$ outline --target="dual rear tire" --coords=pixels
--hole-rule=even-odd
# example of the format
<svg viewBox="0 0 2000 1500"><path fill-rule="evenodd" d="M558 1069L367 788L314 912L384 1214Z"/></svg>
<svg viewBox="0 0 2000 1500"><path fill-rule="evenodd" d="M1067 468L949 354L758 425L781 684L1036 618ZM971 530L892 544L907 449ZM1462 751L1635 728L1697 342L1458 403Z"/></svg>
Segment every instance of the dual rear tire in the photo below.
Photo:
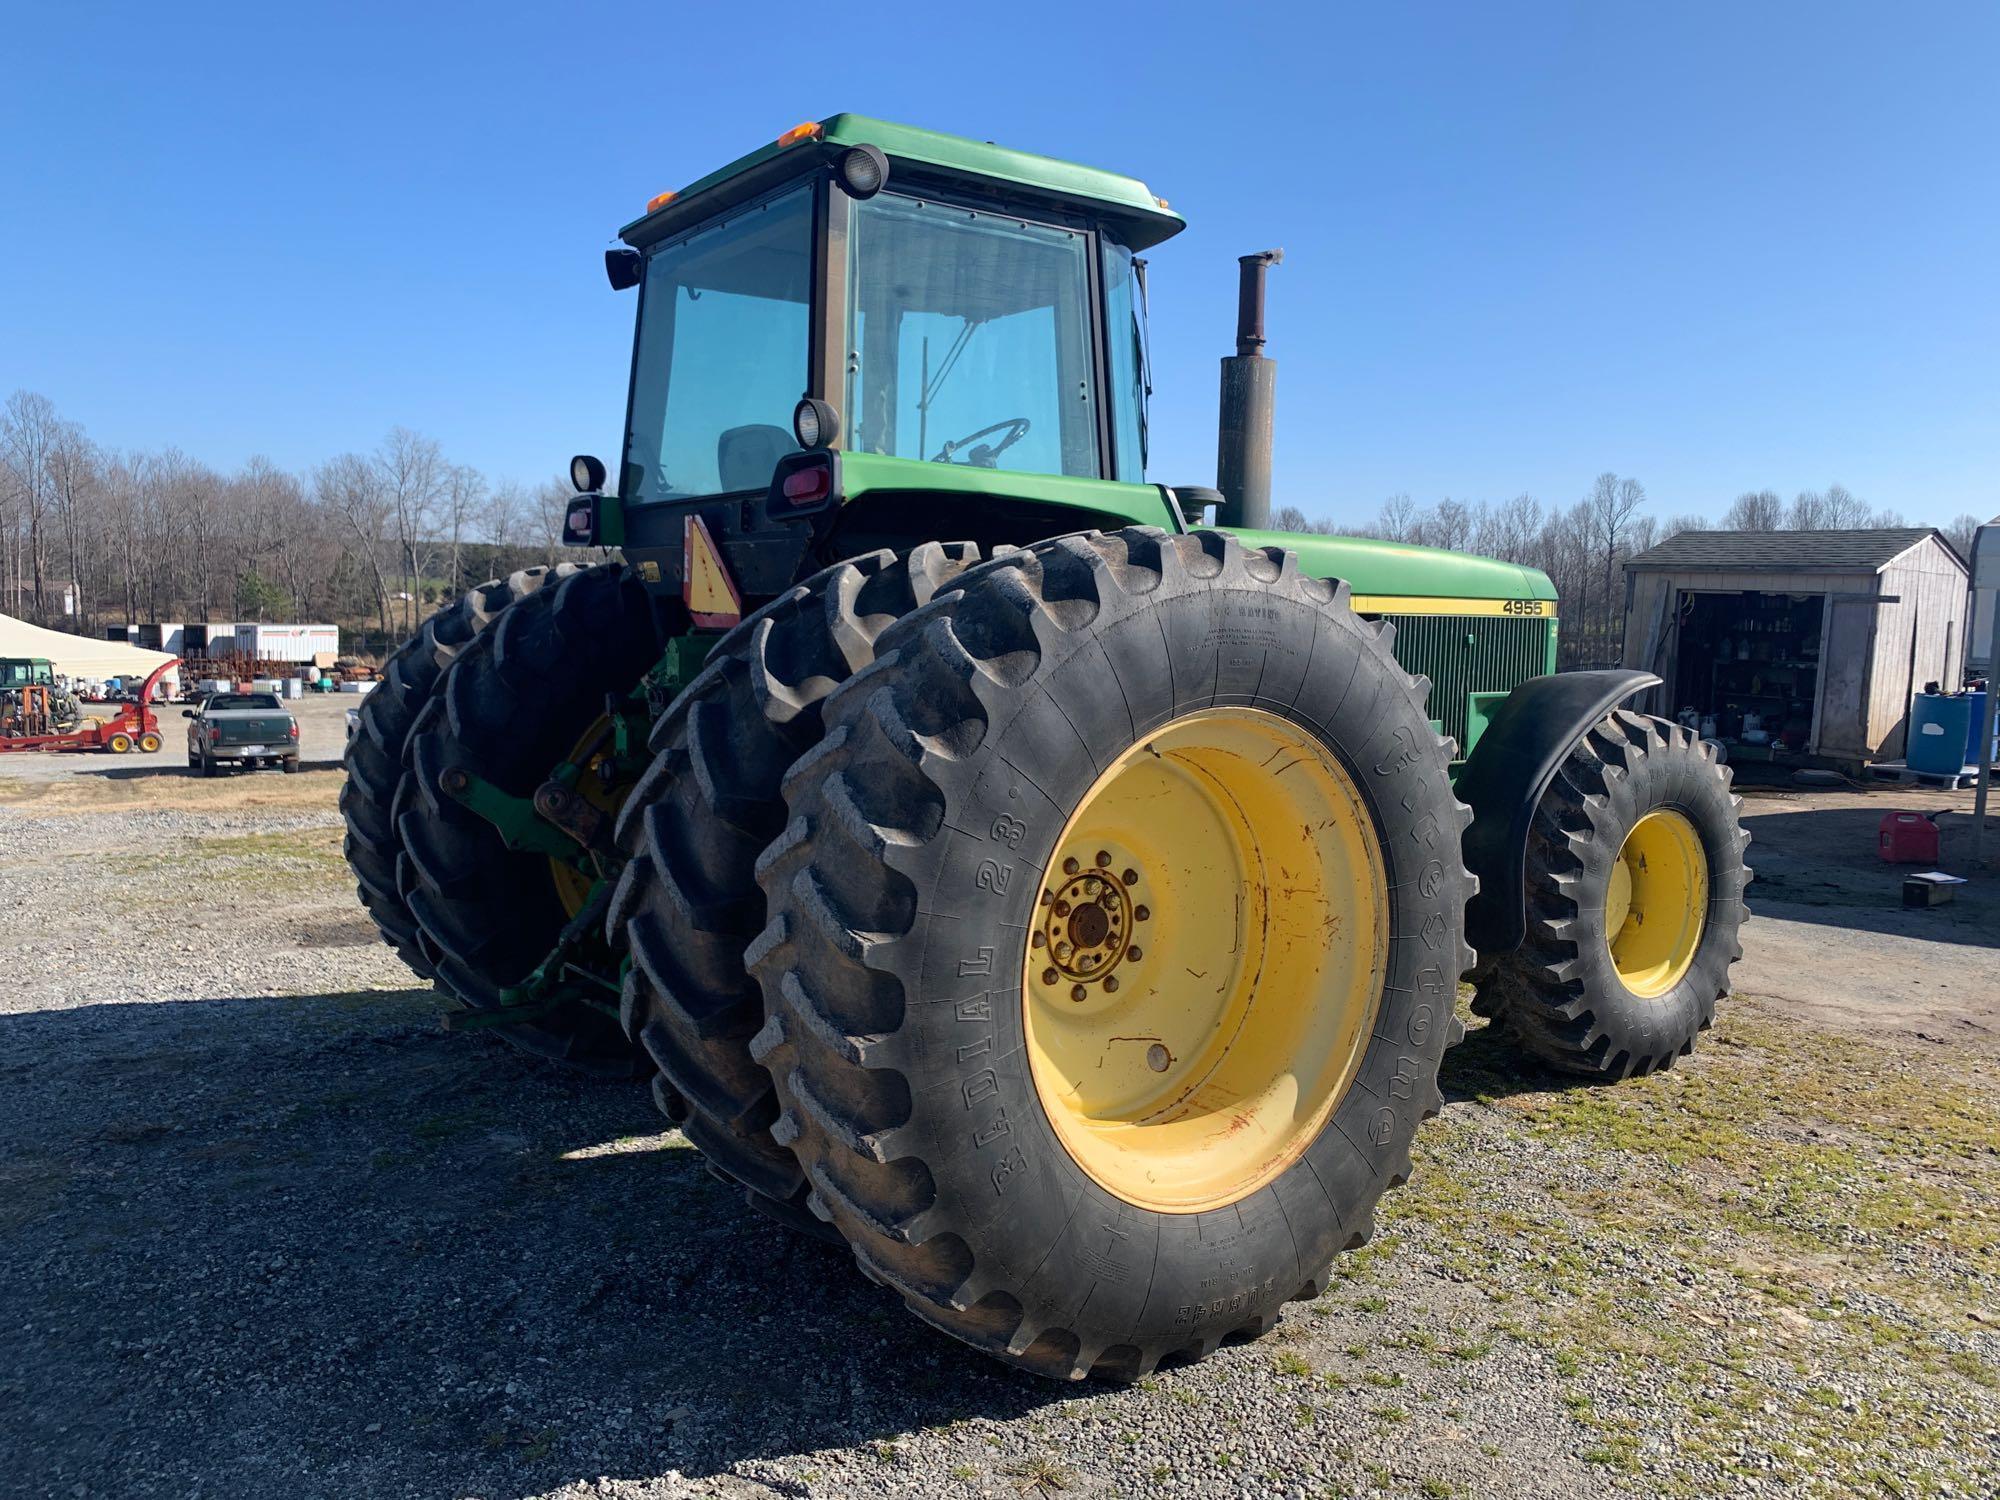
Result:
<svg viewBox="0 0 2000 1500"><path fill-rule="evenodd" d="M1343 586L1303 577L1289 553L1247 549L1222 534L1136 531L1060 538L986 565L882 634L875 663L828 698L823 738L785 776L789 823L759 862L770 921L747 955L763 990L766 1021L752 1046L780 1101L774 1134L803 1167L812 1211L837 1227L863 1268L927 1321L1004 1360L1054 1378L1128 1378L1267 1328L1287 1299L1318 1294L1338 1251L1366 1242L1381 1193L1407 1179L1416 1126L1439 1107L1437 1063L1455 1035L1454 982L1471 960L1460 926L1472 882L1457 856L1466 810L1451 797L1446 751L1380 629L1352 615Z"/></svg>

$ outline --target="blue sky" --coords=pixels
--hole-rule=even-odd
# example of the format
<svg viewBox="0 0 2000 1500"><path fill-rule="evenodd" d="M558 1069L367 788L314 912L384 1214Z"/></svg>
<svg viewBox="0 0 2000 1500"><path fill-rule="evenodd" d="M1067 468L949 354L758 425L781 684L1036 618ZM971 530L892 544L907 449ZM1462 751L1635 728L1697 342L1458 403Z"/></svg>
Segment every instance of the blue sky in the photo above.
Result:
<svg viewBox="0 0 2000 1500"><path fill-rule="evenodd" d="M1213 481L1216 360L1231 344L1236 254L1280 244L1269 351L1280 360L1277 499L1318 515L1361 521L1390 493L1568 503L1604 468L1642 478L1658 512L1717 512L1743 488L1847 487L1923 521L2000 508L2000 6L1731 4L1084 6L423 5L77 6L44 1L14 8L0 109L0 390L35 388L112 447L168 445L226 467L257 451L300 468L407 423L495 477L542 478L579 449L611 454L620 428L633 300L605 287L599 252L652 193L680 185L799 121L850 108L1138 174L1191 219L1189 232L1153 253L1155 479Z"/></svg>

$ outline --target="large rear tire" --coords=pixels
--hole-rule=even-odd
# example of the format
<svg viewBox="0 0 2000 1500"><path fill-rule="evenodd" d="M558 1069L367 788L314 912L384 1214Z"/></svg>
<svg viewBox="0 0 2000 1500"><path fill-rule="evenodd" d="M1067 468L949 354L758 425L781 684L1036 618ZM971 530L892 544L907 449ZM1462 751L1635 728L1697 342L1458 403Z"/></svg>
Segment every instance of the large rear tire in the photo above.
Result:
<svg viewBox="0 0 2000 1500"><path fill-rule="evenodd" d="M628 860L607 924L609 941L632 956L623 992L624 1026L660 1068L654 1091L662 1108L719 1171L747 1188L753 1205L797 1229L824 1236L824 1226L803 1208L803 1182L794 1156L769 1135L778 1110L767 1073L750 1057L749 1039L762 1023L761 993L744 968L744 951L766 922L756 860L785 824L781 785L786 769L820 737L820 702L840 683L873 660L875 638L896 619L925 602L979 558L974 545L926 543L903 558L883 550L830 567L756 612L717 643L702 670L651 732L653 763L621 809L617 838Z"/></svg>
<svg viewBox="0 0 2000 1500"><path fill-rule="evenodd" d="M573 564L527 569L467 591L456 603L432 616L389 660L376 687L361 699L356 729L348 742L345 758L347 776L338 801L345 823L344 849L362 901L386 943L421 977L433 978L433 967L417 943L417 924L397 886L397 864L403 848L395 821L396 796L406 774L404 750L409 730L459 653L513 604L578 570Z"/></svg>
<svg viewBox="0 0 2000 1500"><path fill-rule="evenodd" d="M804 1167L813 1210L842 1231L865 1274L897 1290L920 1317L1003 1360L1055 1378L1137 1378L1167 1356L1204 1356L1228 1336L1261 1333L1288 1298L1318 1294L1337 1251L1365 1242L1379 1196L1407 1178L1418 1120L1438 1110L1437 1063L1456 1034L1454 980L1472 960L1460 933L1472 881L1458 855L1468 811L1451 796L1447 753L1380 628L1353 615L1345 586L1303 577L1292 553L1246 549L1225 534L1131 531L1063 537L984 565L882 635L875 662L826 701L824 738L785 777L790 823L760 862L770 921L749 954L768 1015L752 1049L772 1074L782 1111L774 1132Z"/></svg>
<svg viewBox="0 0 2000 1500"><path fill-rule="evenodd" d="M546 855L509 851L497 828L441 790L446 769L461 769L514 797L529 799L605 710L607 697L628 694L661 654L662 630L639 579L615 563L576 572L514 603L464 648L410 729L395 819L403 847L398 886L439 984L469 1007L494 1009L549 956L572 915ZM539 1021L505 1024L500 1033L525 1050L598 1076L632 1076L643 1068L613 1015L573 1003Z"/></svg>
<svg viewBox="0 0 2000 1500"><path fill-rule="evenodd" d="M1740 826L1730 770L1693 732L1663 719L1617 709L1591 729L1570 752L1536 810L1526 852L1527 932L1521 947L1494 960L1474 1007L1504 1023L1527 1052L1558 1070L1606 1081L1650 1073L1689 1053L1728 990L1730 965L1742 955L1739 932L1750 873L1742 858L1750 836Z"/></svg>

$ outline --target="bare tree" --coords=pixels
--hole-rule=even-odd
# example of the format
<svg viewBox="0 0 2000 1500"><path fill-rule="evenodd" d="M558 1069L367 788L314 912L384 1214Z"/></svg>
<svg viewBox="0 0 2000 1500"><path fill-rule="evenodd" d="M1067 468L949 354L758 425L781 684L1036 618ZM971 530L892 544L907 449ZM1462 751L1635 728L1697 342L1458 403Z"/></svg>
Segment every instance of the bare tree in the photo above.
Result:
<svg viewBox="0 0 2000 1500"><path fill-rule="evenodd" d="M1970 561L1975 535L1982 523L1976 515L1963 512L1942 529L1946 538L1965 561Z"/></svg>
<svg viewBox="0 0 2000 1500"><path fill-rule="evenodd" d="M314 475L315 500L339 518L343 531L353 539L356 555L371 581L381 629L386 636L390 629L390 597L383 560L393 510L376 464L352 453L341 455L320 466Z"/></svg>
<svg viewBox="0 0 2000 1500"><path fill-rule="evenodd" d="M1312 525L1303 511L1292 505L1276 507L1272 515L1271 524L1272 528L1279 531L1303 533L1309 531Z"/></svg>
<svg viewBox="0 0 2000 1500"><path fill-rule="evenodd" d="M1781 529L1784 519L1784 505L1776 492L1768 489L1740 494L1724 514L1721 529L1745 531L1771 531Z"/></svg>
<svg viewBox="0 0 2000 1500"><path fill-rule="evenodd" d="M444 506L448 537L448 561L446 571L446 597L455 597L464 587L461 571L461 549L467 527L471 525L486 499L486 481L478 470L465 465L452 465L447 472L444 485Z"/></svg>
<svg viewBox="0 0 2000 1500"><path fill-rule="evenodd" d="M1469 544L1474 527L1474 519L1470 509L1464 502L1445 497L1430 513L1425 539L1428 544L1448 550L1463 551Z"/></svg>
<svg viewBox="0 0 2000 1500"><path fill-rule="evenodd" d="M1417 528L1419 509L1411 496L1407 492L1394 494L1383 502L1377 525L1377 534L1386 539L1404 541L1411 540Z"/></svg>
<svg viewBox="0 0 2000 1500"><path fill-rule="evenodd" d="M1824 525L1831 529L1851 529L1869 526L1873 520L1870 507L1837 482L1828 487L1824 495L1825 515Z"/></svg>
<svg viewBox="0 0 2000 1500"><path fill-rule="evenodd" d="M1602 607L1607 635L1614 626L1617 594L1618 559L1630 522L1647 497L1644 487L1638 480L1607 471L1599 475L1587 500L1589 524L1593 541L1604 558Z"/></svg>
<svg viewBox="0 0 2000 1500"><path fill-rule="evenodd" d="M17 389L0 410L0 466L4 466L9 496L25 527L20 549L15 552L14 604L18 611L23 601L20 571L24 553L33 614L38 621L47 622L46 534L55 497L50 458L61 439L62 424L47 397Z"/></svg>
<svg viewBox="0 0 2000 1500"><path fill-rule="evenodd" d="M400 426L393 428L376 452L374 465L393 529L402 577L405 634L415 630L417 599L441 485L443 461L437 442Z"/></svg>
<svg viewBox="0 0 2000 1500"><path fill-rule="evenodd" d="M69 576L70 610L75 614L75 623L87 629L92 621L91 599L88 590L90 569L86 555L86 541L91 529L91 517L99 501L99 456L79 425L64 420L58 423L48 457L49 479L57 524L61 534Z"/></svg>
<svg viewBox="0 0 2000 1500"><path fill-rule="evenodd" d="M530 545L529 519L532 504L519 482L509 481L494 488L488 498L484 513L485 534L495 543L508 548L523 548Z"/></svg>

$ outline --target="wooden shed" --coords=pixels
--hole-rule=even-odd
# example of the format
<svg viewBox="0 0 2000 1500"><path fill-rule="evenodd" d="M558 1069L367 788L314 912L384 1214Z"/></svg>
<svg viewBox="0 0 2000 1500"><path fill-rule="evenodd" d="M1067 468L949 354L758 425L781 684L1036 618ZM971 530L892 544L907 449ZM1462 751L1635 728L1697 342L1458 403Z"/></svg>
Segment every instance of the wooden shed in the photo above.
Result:
<svg viewBox="0 0 2000 1500"><path fill-rule="evenodd" d="M1684 531L1627 562L1623 663L1656 672L1665 684L1645 696L1648 711L1670 717L1693 711L1740 759L1817 760L1851 767L1901 756L1913 695L1933 680L1956 690L1963 672L1968 590L1967 564L1934 528L1882 528L1840 531Z"/></svg>

